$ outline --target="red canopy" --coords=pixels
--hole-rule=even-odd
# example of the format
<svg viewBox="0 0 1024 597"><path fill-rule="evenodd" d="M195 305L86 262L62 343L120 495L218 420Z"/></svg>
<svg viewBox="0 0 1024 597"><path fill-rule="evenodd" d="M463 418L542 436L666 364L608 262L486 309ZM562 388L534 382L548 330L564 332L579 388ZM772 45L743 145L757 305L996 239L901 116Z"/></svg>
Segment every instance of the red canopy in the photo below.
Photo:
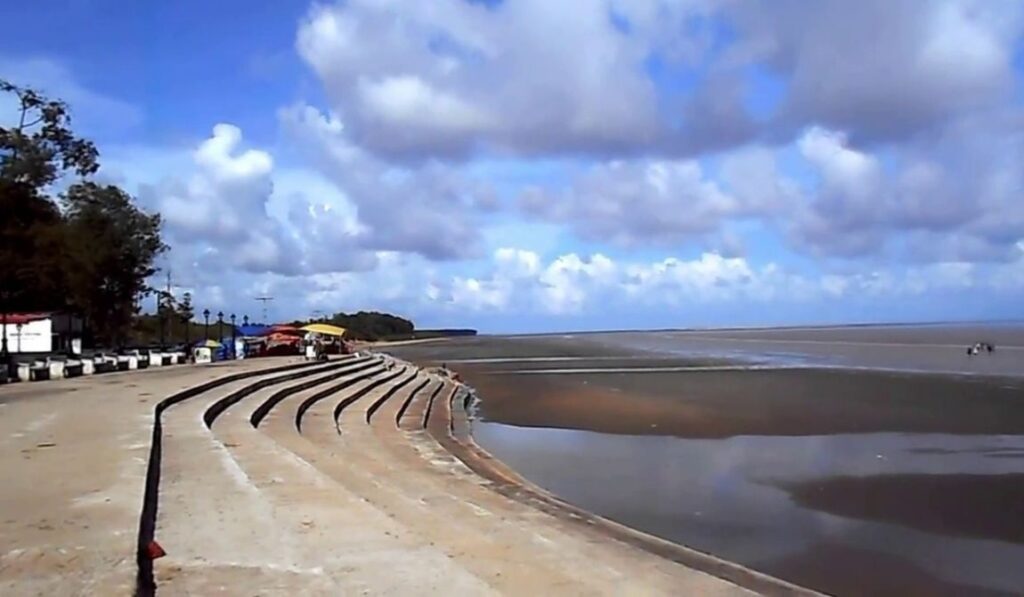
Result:
<svg viewBox="0 0 1024 597"><path fill-rule="evenodd" d="M277 344L295 344L299 342L300 338L294 335L285 333L274 332L266 336L268 344L272 345Z"/></svg>
<svg viewBox="0 0 1024 597"><path fill-rule="evenodd" d="M6 323L12 325L23 325L35 321L43 320L51 317L51 313L41 312L36 313L10 313L6 314Z"/></svg>
<svg viewBox="0 0 1024 597"><path fill-rule="evenodd" d="M281 334L300 336L304 335L304 332L298 328L290 325L279 324L271 326L268 332L270 335Z"/></svg>

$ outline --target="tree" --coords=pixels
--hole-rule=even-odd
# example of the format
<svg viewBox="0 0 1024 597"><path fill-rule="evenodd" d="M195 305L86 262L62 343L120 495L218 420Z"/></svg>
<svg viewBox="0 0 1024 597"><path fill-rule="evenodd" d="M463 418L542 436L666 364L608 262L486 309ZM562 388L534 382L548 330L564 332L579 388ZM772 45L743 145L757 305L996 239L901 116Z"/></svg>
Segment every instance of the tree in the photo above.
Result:
<svg viewBox="0 0 1024 597"><path fill-rule="evenodd" d="M61 215L58 208L44 193L44 188L56 180L63 171L70 171L83 176L96 172L98 152L91 142L76 137L71 131L68 107L62 102L48 99L32 89L19 87L0 78L0 93L15 95L18 108L18 124L10 128L0 127L0 221L0 294L4 301L1 310L40 310L60 307L63 283L62 278L60 239Z"/></svg>
<svg viewBox="0 0 1024 597"><path fill-rule="evenodd" d="M68 284L68 297L71 304L85 314L100 340L120 343L133 318L136 295L152 291L145 282L155 272L154 261L167 248L160 239L160 216L148 214L136 207L128 194L114 186L101 186L91 182L73 184L62 197L65 220L64 230Z"/></svg>
<svg viewBox="0 0 1024 597"><path fill-rule="evenodd" d="M16 96L17 126L0 129L0 231L0 309L5 313L10 310L76 310L85 317L88 327L101 341L122 342L137 311L137 298L151 292L145 280L156 271L153 265L155 257L167 248L160 239L160 218L135 208L129 195L115 186L102 186L89 182L78 182L68 187L59 204L47 195L47 189L63 175L87 177L99 168L97 147L72 133L69 107L61 101L48 99L39 92L0 80L0 93Z"/></svg>
<svg viewBox="0 0 1024 597"><path fill-rule="evenodd" d="M70 129L71 119L67 105L61 101L48 99L32 89L20 87L0 79L0 93L12 93L17 96L19 115L19 125L8 129L0 127L0 179L15 184L38 190L55 181L61 171L71 170L82 176L93 174L98 170L98 151L90 141L76 137Z"/></svg>
<svg viewBox="0 0 1024 597"><path fill-rule="evenodd" d="M194 308L192 302L192 297L190 292L185 292L183 298L178 307L178 314L185 327L185 340L186 344L190 344L191 340L190 330L192 325L192 321L194 317Z"/></svg>

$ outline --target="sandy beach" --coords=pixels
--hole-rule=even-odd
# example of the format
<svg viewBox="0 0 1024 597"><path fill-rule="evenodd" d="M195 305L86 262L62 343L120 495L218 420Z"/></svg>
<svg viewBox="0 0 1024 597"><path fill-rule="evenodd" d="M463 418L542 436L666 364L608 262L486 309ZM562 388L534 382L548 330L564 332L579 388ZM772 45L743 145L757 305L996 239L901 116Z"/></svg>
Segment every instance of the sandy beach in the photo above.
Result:
<svg viewBox="0 0 1024 597"><path fill-rule="evenodd" d="M434 364L446 363L474 387L480 400L474 432L480 444L534 482L580 506L645 531L736 561L806 586L836 594L1013 594L1024 582L1013 562L1024 556L1024 538L1014 513L1024 475L1024 335L1019 328L964 326L898 327L582 334L461 339L392 349L407 359ZM977 337L998 340L996 352L967 360L963 347Z"/></svg>

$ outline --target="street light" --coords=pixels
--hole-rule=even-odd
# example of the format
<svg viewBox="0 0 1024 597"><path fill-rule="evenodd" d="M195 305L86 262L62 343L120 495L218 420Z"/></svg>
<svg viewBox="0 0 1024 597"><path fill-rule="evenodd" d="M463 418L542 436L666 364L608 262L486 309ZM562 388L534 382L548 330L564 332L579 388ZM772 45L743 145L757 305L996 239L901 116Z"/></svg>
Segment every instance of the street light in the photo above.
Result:
<svg viewBox="0 0 1024 597"><path fill-rule="evenodd" d="M249 322L249 319L247 315L244 315L243 318L243 324L244 326L248 326Z"/></svg>
<svg viewBox="0 0 1024 597"><path fill-rule="evenodd" d="M231 347L233 357L237 360L236 347L236 329L235 325L236 317L233 313L230 316L232 336L232 342Z"/></svg>
<svg viewBox="0 0 1024 597"><path fill-rule="evenodd" d="M210 313L209 309L204 309L203 313L205 322L204 330L205 338L208 342L209 338L209 319Z"/></svg>
<svg viewBox="0 0 1024 597"><path fill-rule="evenodd" d="M218 336L217 341L220 342L223 340L223 315L224 315L222 311L217 313L218 319Z"/></svg>

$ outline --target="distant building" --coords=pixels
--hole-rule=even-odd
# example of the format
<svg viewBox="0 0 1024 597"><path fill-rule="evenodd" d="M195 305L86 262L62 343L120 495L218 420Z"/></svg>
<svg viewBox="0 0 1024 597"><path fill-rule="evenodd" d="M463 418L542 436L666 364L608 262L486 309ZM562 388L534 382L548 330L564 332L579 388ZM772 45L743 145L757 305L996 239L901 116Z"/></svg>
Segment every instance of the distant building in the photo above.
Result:
<svg viewBox="0 0 1024 597"><path fill-rule="evenodd" d="M12 353L48 353L55 352L76 354L81 352L82 322L81 318L65 313L39 312L41 313L6 313L6 326L2 325L2 319L0 319L0 334L6 332L8 351Z"/></svg>

